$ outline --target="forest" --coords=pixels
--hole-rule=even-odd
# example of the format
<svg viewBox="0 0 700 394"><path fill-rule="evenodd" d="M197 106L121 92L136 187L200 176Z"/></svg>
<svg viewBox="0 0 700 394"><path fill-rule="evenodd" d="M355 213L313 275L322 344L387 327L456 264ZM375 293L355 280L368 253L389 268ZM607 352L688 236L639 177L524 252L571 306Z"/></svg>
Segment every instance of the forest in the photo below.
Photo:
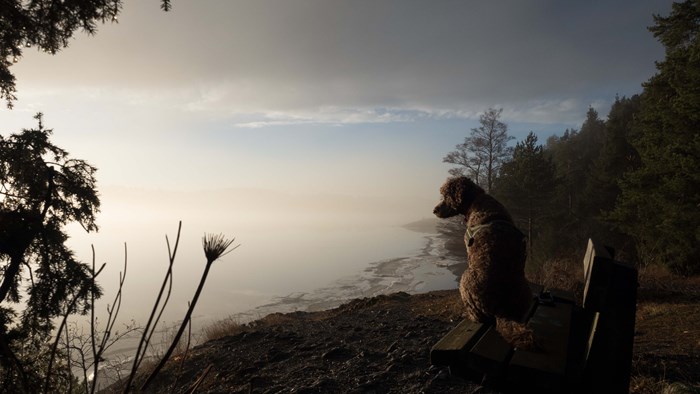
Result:
<svg viewBox="0 0 700 394"><path fill-rule="evenodd" d="M521 229L528 237L531 267L553 259L580 259L588 237L601 240L618 251L617 258L640 266L663 265L676 274L689 275L700 273L700 124L700 39L698 35L700 19L697 2L674 4L672 15L665 17L655 16L655 25L648 28L666 49L665 59L657 63L657 73L644 83L640 94L629 97L616 97L605 118L591 107L579 129L565 130L562 135L551 137L541 143L533 131L512 149L506 123L500 122L501 110L489 109L481 116L480 123L456 150L447 154L442 161L458 165L449 173L469 176L506 205Z"/></svg>

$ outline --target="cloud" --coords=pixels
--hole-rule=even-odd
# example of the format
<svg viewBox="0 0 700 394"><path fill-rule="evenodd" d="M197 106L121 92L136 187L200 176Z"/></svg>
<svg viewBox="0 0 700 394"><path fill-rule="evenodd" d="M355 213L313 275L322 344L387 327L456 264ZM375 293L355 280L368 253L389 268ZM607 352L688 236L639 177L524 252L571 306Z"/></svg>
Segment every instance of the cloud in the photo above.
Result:
<svg viewBox="0 0 700 394"><path fill-rule="evenodd" d="M522 120L554 122L570 119L596 100L612 99L615 93L630 94L640 91L640 84L654 73L654 62L663 56L662 48L646 29L655 13L666 13L671 5L665 0L602 2L591 3L538 1L534 2L509 1L503 2L446 1L436 3L413 0L356 1L306 0L287 2L259 0L239 1L182 2L170 13L163 13L146 1L126 4L118 25L103 26L95 38L77 39L66 52L53 57L30 53L16 66L20 80L40 87L89 85L140 92L182 92L169 98L182 109L228 116L247 114L257 118L239 124L247 127L307 123L334 124L412 120L414 116L447 117L472 117L490 106L502 106ZM154 98L145 93L137 97L147 103ZM413 115L396 115L405 110Z"/></svg>
<svg viewBox="0 0 700 394"><path fill-rule="evenodd" d="M581 117L585 115L581 108L591 103L585 103L579 98L570 97L557 100L553 99L549 100L535 100L527 103L527 105L514 105L510 106L506 105L502 106L504 109L503 115L505 118L512 119L519 122L540 123L564 123Z"/></svg>
<svg viewBox="0 0 700 394"><path fill-rule="evenodd" d="M267 113L259 115L261 120L234 123L234 126L246 128L257 128L273 126L300 125L305 124L324 125L347 125L377 123L408 122L412 121L421 115L381 109L340 108L326 107L316 111L303 113L298 112L294 113L285 113L281 112L271 113Z"/></svg>

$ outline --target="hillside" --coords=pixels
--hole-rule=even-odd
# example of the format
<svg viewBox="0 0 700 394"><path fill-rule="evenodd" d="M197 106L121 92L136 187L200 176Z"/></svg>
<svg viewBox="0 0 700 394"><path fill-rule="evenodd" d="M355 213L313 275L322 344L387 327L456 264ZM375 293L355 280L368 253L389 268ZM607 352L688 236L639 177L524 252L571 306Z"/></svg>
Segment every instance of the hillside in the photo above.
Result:
<svg viewBox="0 0 700 394"><path fill-rule="evenodd" d="M402 293L356 300L329 311L307 313L273 314L239 329L236 334L208 342L192 350L183 365L178 357L157 381L156 392L186 392L200 376L204 375L196 392L207 393L279 392L339 392L464 393L479 389L480 394L490 392L476 383L450 377L447 370L429 366L429 348L460 320L460 300L456 290L413 295ZM672 387L687 390L700 390L700 280L678 278L655 272L641 275L631 391L643 393L659 392Z"/></svg>

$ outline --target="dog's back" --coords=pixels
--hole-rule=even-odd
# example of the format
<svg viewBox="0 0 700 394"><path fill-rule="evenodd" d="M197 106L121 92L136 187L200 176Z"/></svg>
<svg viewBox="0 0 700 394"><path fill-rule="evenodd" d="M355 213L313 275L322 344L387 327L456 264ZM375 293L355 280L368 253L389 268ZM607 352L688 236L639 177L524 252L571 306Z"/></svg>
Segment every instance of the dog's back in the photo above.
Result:
<svg viewBox="0 0 700 394"><path fill-rule="evenodd" d="M511 217L503 206L491 196L485 194L476 198L471 207L467 216L467 232L465 236L469 266L460 282L460 289L468 311L472 310L472 320L481 321L492 321L497 317L518 321L523 317L529 307L531 296L529 287L525 279L524 270L527 252L525 238L521 231L515 226Z"/></svg>

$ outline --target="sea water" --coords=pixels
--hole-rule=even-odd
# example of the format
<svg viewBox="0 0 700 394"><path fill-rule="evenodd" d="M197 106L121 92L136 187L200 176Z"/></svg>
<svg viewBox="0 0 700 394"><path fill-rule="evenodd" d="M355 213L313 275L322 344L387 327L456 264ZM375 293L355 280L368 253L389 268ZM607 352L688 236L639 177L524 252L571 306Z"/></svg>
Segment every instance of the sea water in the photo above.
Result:
<svg viewBox="0 0 700 394"><path fill-rule="evenodd" d="M459 261L450 260L442 245L445 241L435 232L420 232L398 225L359 223L344 225L295 224L281 223L273 228L249 226L221 230L230 237L236 236L233 246L241 245L212 265L205 287L195 309L195 320L204 321L235 315L244 322L271 312L328 309L350 299L400 291L412 293L456 287L455 275L446 267ZM123 275L125 256L127 265L120 309L121 320L146 321L170 261L165 233L155 234L139 229L115 231L104 228L101 234L90 236L79 235L72 238L71 246L82 261L91 261L93 244L96 266L106 262L107 266L97 279L106 293L98 303L106 307L118 290L119 274ZM200 280L206 262L201 244L204 226L195 224L189 230L184 223L173 264L173 287L168 305L162 318L168 322L181 319ZM171 253L175 250L177 222L167 232Z"/></svg>

